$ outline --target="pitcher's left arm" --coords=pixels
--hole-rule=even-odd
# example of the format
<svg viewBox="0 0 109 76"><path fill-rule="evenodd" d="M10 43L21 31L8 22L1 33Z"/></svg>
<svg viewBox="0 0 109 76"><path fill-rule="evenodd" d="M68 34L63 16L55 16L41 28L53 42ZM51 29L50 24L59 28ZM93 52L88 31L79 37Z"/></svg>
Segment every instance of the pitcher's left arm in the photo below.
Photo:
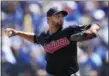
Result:
<svg viewBox="0 0 109 76"><path fill-rule="evenodd" d="M94 38L96 37L99 30L100 30L100 26L97 24L92 24L90 28L86 30L84 30L80 32L76 33L72 35L70 36L72 37L70 37L72 41L82 41Z"/></svg>

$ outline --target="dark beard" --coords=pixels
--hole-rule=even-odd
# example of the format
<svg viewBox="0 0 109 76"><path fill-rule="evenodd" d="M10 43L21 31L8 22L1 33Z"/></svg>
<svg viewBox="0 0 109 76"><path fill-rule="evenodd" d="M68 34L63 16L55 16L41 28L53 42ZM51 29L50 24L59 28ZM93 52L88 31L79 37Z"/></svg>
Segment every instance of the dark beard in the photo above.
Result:
<svg viewBox="0 0 109 76"><path fill-rule="evenodd" d="M57 23L56 26L59 27L60 26L61 28L63 24L61 24Z"/></svg>

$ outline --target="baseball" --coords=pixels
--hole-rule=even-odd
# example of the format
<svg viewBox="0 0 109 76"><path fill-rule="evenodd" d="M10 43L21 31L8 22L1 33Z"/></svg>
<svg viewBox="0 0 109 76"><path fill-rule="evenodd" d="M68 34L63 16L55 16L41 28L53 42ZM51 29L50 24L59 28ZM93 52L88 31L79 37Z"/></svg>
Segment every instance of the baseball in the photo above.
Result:
<svg viewBox="0 0 109 76"><path fill-rule="evenodd" d="M7 36L11 36L12 35L12 31L7 31L6 34Z"/></svg>

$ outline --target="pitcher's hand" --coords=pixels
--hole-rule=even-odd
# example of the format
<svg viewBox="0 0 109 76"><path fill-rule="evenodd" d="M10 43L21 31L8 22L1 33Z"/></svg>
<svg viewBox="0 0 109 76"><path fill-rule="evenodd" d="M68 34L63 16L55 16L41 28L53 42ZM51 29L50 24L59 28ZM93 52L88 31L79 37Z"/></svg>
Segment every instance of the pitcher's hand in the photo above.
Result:
<svg viewBox="0 0 109 76"><path fill-rule="evenodd" d="M17 31L16 30L11 28L7 28L5 31L6 35L9 37L16 36L17 35Z"/></svg>
<svg viewBox="0 0 109 76"><path fill-rule="evenodd" d="M93 24L90 28L89 30L95 33L96 33L100 30L100 26L97 24Z"/></svg>

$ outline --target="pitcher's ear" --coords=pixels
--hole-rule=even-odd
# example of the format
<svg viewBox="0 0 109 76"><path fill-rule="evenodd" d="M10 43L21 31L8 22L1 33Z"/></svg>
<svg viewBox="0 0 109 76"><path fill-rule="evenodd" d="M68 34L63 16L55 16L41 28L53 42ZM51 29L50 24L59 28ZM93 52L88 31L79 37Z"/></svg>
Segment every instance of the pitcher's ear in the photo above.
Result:
<svg viewBox="0 0 109 76"><path fill-rule="evenodd" d="M48 16L47 19L50 20L51 18L51 16Z"/></svg>

